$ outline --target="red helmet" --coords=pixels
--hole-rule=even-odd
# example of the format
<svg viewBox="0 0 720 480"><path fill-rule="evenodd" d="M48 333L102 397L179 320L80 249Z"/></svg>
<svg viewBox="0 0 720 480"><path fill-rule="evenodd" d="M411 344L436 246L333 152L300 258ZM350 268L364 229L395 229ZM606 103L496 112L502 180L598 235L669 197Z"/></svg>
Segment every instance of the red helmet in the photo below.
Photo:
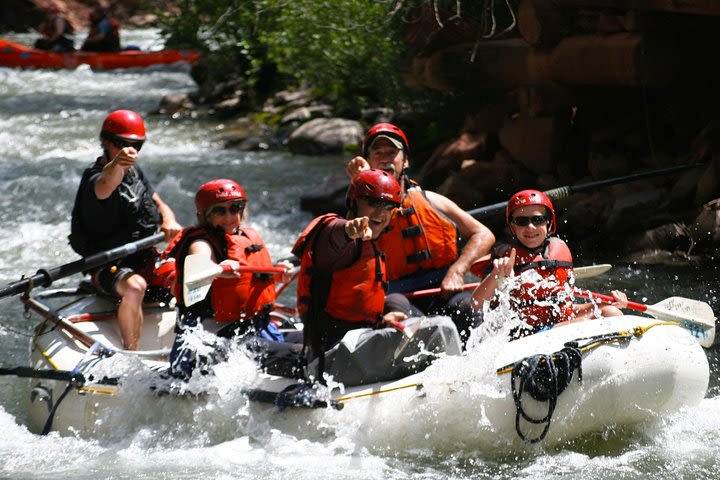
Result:
<svg viewBox="0 0 720 480"><path fill-rule="evenodd" d="M538 205L546 207L551 215L550 223L548 227L548 234L553 234L556 230L556 217L554 208L550 199L543 192L536 190L523 190L513 195L508 202L506 209L506 222L509 228L510 222L510 218L513 211L523 206Z"/></svg>
<svg viewBox="0 0 720 480"><path fill-rule="evenodd" d="M382 170L376 169L370 169L361 172L353 179L347 194L347 202L349 207L351 201L355 201L358 197L366 197L375 198L399 205L401 204L402 200L401 190L398 182L394 176Z"/></svg>
<svg viewBox="0 0 720 480"><path fill-rule="evenodd" d="M135 141L145 141L146 137L145 125L141 116L135 112L130 110L117 110L110 113L106 118L103 123L100 136L111 140L116 139L121 139Z"/></svg>
<svg viewBox="0 0 720 480"><path fill-rule="evenodd" d="M195 202L197 213L204 218L208 210L215 204L235 201L245 203L247 199L243 189L237 182L227 179L215 179L201 185L196 193Z"/></svg>
<svg viewBox="0 0 720 480"><path fill-rule="evenodd" d="M363 141L362 151L365 158L368 158L369 150L374 140L379 136L385 136L394 141L394 142L398 148L402 148L406 154L409 152L409 147L407 138L403 131L395 125L388 123L379 123L369 129Z"/></svg>

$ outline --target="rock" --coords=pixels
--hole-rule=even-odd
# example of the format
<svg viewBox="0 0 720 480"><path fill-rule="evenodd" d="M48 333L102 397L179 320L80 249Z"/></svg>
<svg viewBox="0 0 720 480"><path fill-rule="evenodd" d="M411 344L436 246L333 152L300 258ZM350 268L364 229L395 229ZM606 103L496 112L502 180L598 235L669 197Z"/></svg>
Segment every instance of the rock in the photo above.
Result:
<svg viewBox="0 0 720 480"><path fill-rule="evenodd" d="M294 122L306 122L315 118L330 118L332 115L332 107L328 105L313 105L315 106L301 107L291 111L281 118L280 123L282 125Z"/></svg>
<svg viewBox="0 0 720 480"><path fill-rule="evenodd" d="M300 107L309 105L312 99L311 94L305 90L289 91L285 90L276 93L269 102L277 106L283 106Z"/></svg>
<svg viewBox="0 0 720 480"><path fill-rule="evenodd" d="M359 144L364 133L362 125L357 121L338 118L327 119L319 118L311 120L297 128L289 137L287 144L291 152L296 154L317 155L336 153L340 153L345 149Z"/></svg>
<svg viewBox="0 0 720 480"><path fill-rule="evenodd" d="M691 237L700 247L715 246L720 245L720 199L715 199L703 205L699 214L690 228L690 233Z"/></svg>
<svg viewBox="0 0 720 480"><path fill-rule="evenodd" d="M126 21L127 24L137 28L146 28L151 27L156 25L158 21L158 16L154 14L150 13L139 14L130 16Z"/></svg>
<svg viewBox="0 0 720 480"><path fill-rule="evenodd" d="M606 227L609 230L627 231L629 226L642 227L644 221L648 221L652 214L656 212L660 206L667 197L667 192L663 189L659 188L655 188L650 190L640 191L621 197L617 198L608 215Z"/></svg>
<svg viewBox="0 0 720 480"><path fill-rule="evenodd" d="M460 171L459 176L469 185L473 187L478 202L494 202L507 200L512 194L534 183L532 174L521 166L516 164L478 161L469 165ZM469 197L466 205L471 205Z"/></svg>
<svg viewBox="0 0 720 480"><path fill-rule="evenodd" d="M556 122L554 117L537 117L531 118L524 115L519 115L513 118L506 118L499 133L500 144L511 154L513 158L536 174L549 173L554 173L556 160L553 154L556 147L556 143L560 141L557 134Z"/></svg>
<svg viewBox="0 0 720 480"><path fill-rule="evenodd" d="M689 227L682 223L676 222L659 226L638 234L629 235L626 240L625 245L626 251L634 252L641 251L653 251L662 250L672 252L682 252L687 259L694 244Z"/></svg>
<svg viewBox="0 0 720 480"><path fill-rule="evenodd" d="M419 173L418 177L422 183L433 185L439 184L446 175L452 171L458 171L463 161L470 159L482 159L487 148L487 133L475 133L463 132L460 136L443 144L438 147L430 158L423 166Z"/></svg>
<svg viewBox="0 0 720 480"><path fill-rule="evenodd" d="M436 192L447 197L452 199L461 208L466 210L486 205L486 201L482 191L470 182L460 173L453 173L437 188Z"/></svg>
<svg viewBox="0 0 720 480"><path fill-rule="evenodd" d="M602 153L597 151L590 151L588 158L588 169L593 179L597 180L621 176L628 174L628 160L620 154L615 152Z"/></svg>
<svg viewBox="0 0 720 480"><path fill-rule="evenodd" d="M211 109L215 111L213 112L220 117L227 118L236 116L240 113L248 111L250 107L244 95L240 94L234 96L226 99L212 105Z"/></svg>
<svg viewBox="0 0 720 480"><path fill-rule="evenodd" d="M713 154L712 159L708 164L701 175L697 185L697 189L695 195L695 205L703 204L715 198L717 198L720 193L718 180L718 162L720 162L720 156L717 154Z"/></svg>
<svg viewBox="0 0 720 480"><path fill-rule="evenodd" d="M324 179L319 185L315 185L312 189L300 197L300 207L302 210L309 211L315 216L330 212L345 215L347 209L345 203L345 197L349 184L349 180L343 168L339 167L338 172L332 174Z"/></svg>
<svg viewBox="0 0 720 480"><path fill-rule="evenodd" d="M364 109L361 110L361 116L362 120L366 121L370 126L374 125L378 123L392 123L395 116L395 112L393 109L381 107L376 108Z"/></svg>
<svg viewBox="0 0 720 480"><path fill-rule="evenodd" d="M158 108L151 112L154 114L161 114L171 116L181 113L189 112L194 109L196 105L194 103L190 98L187 93L170 93L163 97Z"/></svg>

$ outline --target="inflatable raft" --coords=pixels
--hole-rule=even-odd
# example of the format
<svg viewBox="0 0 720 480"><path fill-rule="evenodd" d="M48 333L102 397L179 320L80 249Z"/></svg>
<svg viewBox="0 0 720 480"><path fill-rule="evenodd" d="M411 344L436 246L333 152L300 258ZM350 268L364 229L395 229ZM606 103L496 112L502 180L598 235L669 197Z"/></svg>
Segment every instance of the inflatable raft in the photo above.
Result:
<svg viewBox="0 0 720 480"><path fill-rule="evenodd" d="M405 448L435 446L442 449L473 449L539 442L552 445L606 429L649 422L686 407L696 405L704 398L710 378L706 354L691 331L677 324L644 317L628 316L562 325L509 343L503 335L481 341L464 356L442 357L424 371L399 380L349 388L307 388L298 380L251 372L237 391L248 408L264 416L276 427L291 434L305 436L312 424L340 430L374 446L401 445ZM21 297L27 308L43 317L32 340L30 360L33 373L29 391L30 428L34 431L91 436L113 428L118 420L112 409L137 407L133 389L125 388L129 376L108 376L105 364L121 356L132 356L134 362L167 386L167 359L174 336L175 313L166 306L147 306L140 352L123 352L115 317L116 301L78 290L48 290L36 295ZM143 395L143 402L174 401L160 389L157 395ZM203 402L202 395L190 399L181 395L176 402ZM168 410L166 402L160 414Z"/></svg>
<svg viewBox="0 0 720 480"><path fill-rule="evenodd" d="M85 52L79 51L67 53L61 53L39 50L0 38L0 66L20 68L55 69L74 69L81 65L89 65L92 70L104 70L130 68L140 68L158 65L170 65L180 63L192 64L200 57L197 52L189 50L169 50L153 51L131 50L116 52Z"/></svg>

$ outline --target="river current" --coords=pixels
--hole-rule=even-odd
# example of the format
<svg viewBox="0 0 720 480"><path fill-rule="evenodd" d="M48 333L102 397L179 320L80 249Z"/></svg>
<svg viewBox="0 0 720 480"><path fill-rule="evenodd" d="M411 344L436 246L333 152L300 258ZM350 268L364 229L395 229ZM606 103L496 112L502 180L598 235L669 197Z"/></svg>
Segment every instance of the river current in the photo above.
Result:
<svg viewBox="0 0 720 480"><path fill-rule="evenodd" d="M330 433L321 425L306 425L317 434L298 437L276 429L261 419L241 422L231 421L227 408L195 407L188 423L177 420L185 415L160 409L148 426L120 430L121 434L97 438L41 436L28 432L26 425L27 380L0 375L0 479L55 478L91 479L268 478L316 479L547 478L716 478L720 473L720 395L717 347L707 351L711 365L711 385L703 403L640 428L608 430L552 449L531 446L521 451L450 451L432 443L422 448L377 448L339 430ZM195 85L184 68L97 72L84 68L69 72L0 70L0 285L77 258L67 243L72 205L81 172L99 154L98 135L102 119L111 110L128 107L144 115L167 93L193 90ZM245 152L223 148L223 123L217 120L146 116L148 139L139 159L146 173L184 226L194 222L193 195L199 183L222 176L240 181L249 197L250 223L261 232L274 258L288 256L292 244L311 216L299 209L299 195L317 185L325 175L343 168L345 157L297 157L284 152ZM651 267L615 263L610 273L584 282L582 286L603 292L615 287L626 291L631 299L651 304L673 295L707 301L716 312L720 309L716 268ZM0 366L27 365L29 336L38 318L26 318L16 298L0 299ZM158 45L156 31L128 31L125 41L143 46ZM80 276L56 281L57 286L73 286ZM584 258L580 263L611 262L608 258ZM15 40L32 42L28 35L14 35ZM290 304L293 298L285 293L283 300Z"/></svg>

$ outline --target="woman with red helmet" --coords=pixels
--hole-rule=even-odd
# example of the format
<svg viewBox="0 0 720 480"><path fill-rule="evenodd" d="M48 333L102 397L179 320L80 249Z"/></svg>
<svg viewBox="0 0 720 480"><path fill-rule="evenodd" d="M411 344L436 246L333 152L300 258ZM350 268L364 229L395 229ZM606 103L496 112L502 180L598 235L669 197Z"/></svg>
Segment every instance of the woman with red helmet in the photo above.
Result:
<svg viewBox="0 0 720 480"><path fill-rule="evenodd" d="M311 361L310 375L322 381L325 372L347 386L400 377L428 365L430 357L424 356L416 362L392 361L392 355L376 355L377 351L392 352L402 339L402 335L396 331L405 328L402 322L408 318L406 312L385 310L386 277L384 256L376 247L376 240L383 235L390 222L393 210L399 206L402 198L399 184L393 175L385 171L370 169L362 172L353 179L347 194L348 215L346 219L332 213L315 218L306 228L291 250L301 261L298 289L298 307L304 326L305 340ZM450 319L428 319L422 329L415 334L423 340L426 350L459 353L459 337ZM345 333L365 328L349 342L344 342ZM347 369L346 365L357 365L361 368Z"/></svg>
<svg viewBox="0 0 720 480"><path fill-rule="evenodd" d="M79 254L85 256L120 246L151 235L161 228L169 242L181 229L172 210L154 190L137 162L139 151L145 138L145 128L143 120L136 112L128 110L119 110L109 113L103 123L100 135L102 155L83 173L72 212L70 242L72 248ZM118 295L121 299L118 314L122 340L125 348L129 350L137 350L143 321L142 303L147 287L146 276L140 273L152 269L156 255L152 248L129 256L93 272L93 281L99 290L109 295Z"/></svg>
<svg viewBox="0 0 720 480"><path fill-rule="evenodd" d="M531 333L556 323L577 319L586 319L594 316L593 304L574 304L572 268L572 256L568 247L560 238L550 236L556 231L557 221L555 210L549 198L542 192L535 190L523 190L513 195L506 206L506 222L512 238L511 243L495 246L493 253L492 269L473 293L474 304L480 309L485 302L493 300L497 288L502 288L508 278L518 276L518 280L510 291L511 304L528 327L521 330L521 334ZM614 303L600 305L601 316L623 315L619 308L626 308L628 298L621 292L613 291Z"/></svg>
<svg viewBox="0 0 720 480"><path fill-rule="evenodd" d="M291 375L297 366L302 344L292 347L292 341L282 346L283 336L271 322L269 316L275 305L275 289L273 276L235 272L241 266L272 267L272 260L262 239L256 230L244 224L247 200L244 190L237 182L227 179L215 179L200 186L195 197L197 225L185 229L171 242L163 253L163 258L174 258L176 262L177 276L173 292L177 300L178 310L177 336L171 354L171 374L181 378L189 378L198 366L193 348L186 338L188 328L197 326L199 321L214 321L212 328L220 336L229 337L241 335L244 339L252 342L251 348L262 353L263 366L273 373ZM207 257L210 262L229 267L229 272L214 278L209 294L204 300L189 306L183 303L182 289L185 258L189 255L199 255ZM287 270L293 266L285 262L284 266Z"/></svg>

